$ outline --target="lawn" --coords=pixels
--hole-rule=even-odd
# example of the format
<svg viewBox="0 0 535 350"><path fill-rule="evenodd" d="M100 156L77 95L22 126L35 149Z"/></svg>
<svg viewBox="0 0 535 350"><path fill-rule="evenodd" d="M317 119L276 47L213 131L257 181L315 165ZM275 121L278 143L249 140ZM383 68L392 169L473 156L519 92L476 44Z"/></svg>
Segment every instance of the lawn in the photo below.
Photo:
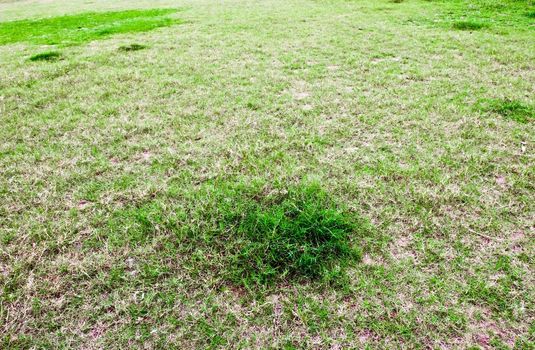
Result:
<svg viewBox="0 0 535 350"><path fill-rule="evenodd" d="M165 0L0 0L0 349L535 349L535 5L529 0Z"/></svg>

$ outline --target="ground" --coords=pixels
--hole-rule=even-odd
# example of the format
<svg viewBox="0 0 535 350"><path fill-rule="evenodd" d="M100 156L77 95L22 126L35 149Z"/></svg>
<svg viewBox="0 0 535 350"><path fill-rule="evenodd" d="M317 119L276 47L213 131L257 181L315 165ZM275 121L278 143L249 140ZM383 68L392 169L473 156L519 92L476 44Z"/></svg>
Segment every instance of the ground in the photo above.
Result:
<svg viewBox="0 0 535 350"><path fill-rule="evenodd" d="M535 349L534 294L534 113L535 59L534 7L529 1L245 0L128 0L0 0L0 348L7 349L196 349L201 348L368 349ZM239 211L251 203L269 203L292 189L311 182L361 225L351 239L361 256L330 277L281 275L265 283L249 284L232 273L245 239Z"/></svg>

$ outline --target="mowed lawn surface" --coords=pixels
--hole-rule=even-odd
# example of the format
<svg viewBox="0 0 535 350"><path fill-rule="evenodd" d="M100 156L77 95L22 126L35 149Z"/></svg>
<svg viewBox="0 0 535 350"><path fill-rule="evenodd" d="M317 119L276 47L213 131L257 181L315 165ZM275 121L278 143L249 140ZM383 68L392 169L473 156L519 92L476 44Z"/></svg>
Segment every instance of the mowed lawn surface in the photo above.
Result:
<svg viewBox="0 0 535 350"><path fill-rule="evenodd" d="M320 0L128 1L1 0L0 5L0 349L197 349L201 348L282 349L534 349L535 325L534 294L534 164L535 8L526 1Z"/></svg>

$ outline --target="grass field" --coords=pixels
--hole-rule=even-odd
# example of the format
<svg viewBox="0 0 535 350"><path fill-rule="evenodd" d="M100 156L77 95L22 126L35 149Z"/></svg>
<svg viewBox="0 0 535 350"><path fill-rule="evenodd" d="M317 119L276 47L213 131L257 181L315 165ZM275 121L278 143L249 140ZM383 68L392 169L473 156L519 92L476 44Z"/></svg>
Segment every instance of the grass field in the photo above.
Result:
<svg viewBox="0 0 535 350"><path fill-rule="evenodd" d="M535 349L535 161L535 4L521 0L221 0L69 0L0 0L0 349Z"/></svg>

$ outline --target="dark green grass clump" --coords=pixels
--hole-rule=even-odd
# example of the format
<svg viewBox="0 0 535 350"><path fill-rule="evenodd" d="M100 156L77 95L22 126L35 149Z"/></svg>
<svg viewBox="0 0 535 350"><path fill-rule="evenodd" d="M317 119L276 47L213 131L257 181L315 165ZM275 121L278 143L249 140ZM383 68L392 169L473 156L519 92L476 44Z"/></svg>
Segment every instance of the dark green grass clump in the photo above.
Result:
<svg viewBox="0 0 535 350"><path fill-rule="evenodd" d="M499 99L494 100L490 100L486 101L485 110L498 114L508 119L510 119L520 123L526 123L535 118L535 109L531 106L526 105L518 101L506 99L503 100Z"/></svg>
<svg viewBox="0 0 535 350"><path fill-rule="evenodd" d="M147 46L145 45L134 43L133 44L125 45L119 47L119 50L124 52L137 51L142 50L147 48Z"/></svg>
<svg viewBox="0 0 535 350"><path fill-rule="evenodd" d="M530 1L520 0L488 0L456 1L451 0L447 1L432 1L438 6L435 8L436 14L429 18L432 20L433 26L439 25L440 27L465 31L475 31L485 29L502 34L511 33L514 31L529 31L532 26L532 22L528 14L534 10L533 5Z"/></svg>
<svg viewBox="0 0 535 350"><path fill-rule="evenodd" d="M479 22L471 21L457 21L452 24L452 28L459 30L466 30L470 31L483 29L484 28L488 26L487 24Z"/></svg>
<svg viewBox="0 0 535 350"><path fill-rule="evenodd" d="M31 61L55 61L60 59L61 57L61 53L56 51L50 51L41 53L33 55L28 59Z"/></svg>
<svg viewBox="0 0 535 350"><path fill-rule="evenodd" d="M0 23L0 45L21 42L50 45L65 44L79 44L104 38L113 34L136 32L144 32L178 23L176 19L167 16L177 11L173 9L152 9L150 10L134 10L115 12L88 13L32 20L20 20Z"/></svg>
<svg viewBox="0 0 535 350"><path fill-rule="evenodd" d="M325 191L318 185L304 185L291 188L286 194L275 198L270 197L231 209L225 207L222 225L230 230L228 238L237 241L231 259L231 279L247 286L268 284L274 281L289 278L312 278L340 275L349 262L354 261L360 257L360 251L353 241L363 230L363 226L354 216L343 210L331 200Z"/></svg>

